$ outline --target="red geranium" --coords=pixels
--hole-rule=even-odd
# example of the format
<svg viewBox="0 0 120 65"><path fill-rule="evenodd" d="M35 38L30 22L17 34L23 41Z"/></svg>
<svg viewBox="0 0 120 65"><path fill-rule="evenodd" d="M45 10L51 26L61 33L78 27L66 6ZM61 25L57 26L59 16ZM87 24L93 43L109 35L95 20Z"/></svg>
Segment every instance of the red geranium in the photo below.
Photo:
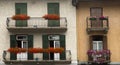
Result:
<svg viewBox="0 0 120 65"><path fill-rule="evenodd" d="M60 19L59 15L53 14L47 14L42 17L49 20L59 20Z"/></svg>
<svg viewBox="0 0 120 65"><path fill-rule="evenodd" d="M24 14L19 14L17 15L12 16L12 19L15 20L27 20L31 17Z"/></svg>

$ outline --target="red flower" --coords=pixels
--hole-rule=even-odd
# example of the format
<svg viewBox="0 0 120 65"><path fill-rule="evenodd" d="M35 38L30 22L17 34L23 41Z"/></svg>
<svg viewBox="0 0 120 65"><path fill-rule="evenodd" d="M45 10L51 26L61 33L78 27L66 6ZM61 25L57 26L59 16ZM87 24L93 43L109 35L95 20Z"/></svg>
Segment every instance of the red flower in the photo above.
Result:
<svg viewBox="0 0 120 65"><path fill-rule="evenodd" d="M58 15L54 14L46 14L48 15L44 15L43 18L51 20L59 20L60 18Z"/></svg>
<svg viewBox="0 0 120 65"><path fill-rule="evenodd" d="M31 17L24 14L19 14L17 15L12 16L12 19L15 20L27 20Z"/></svg>

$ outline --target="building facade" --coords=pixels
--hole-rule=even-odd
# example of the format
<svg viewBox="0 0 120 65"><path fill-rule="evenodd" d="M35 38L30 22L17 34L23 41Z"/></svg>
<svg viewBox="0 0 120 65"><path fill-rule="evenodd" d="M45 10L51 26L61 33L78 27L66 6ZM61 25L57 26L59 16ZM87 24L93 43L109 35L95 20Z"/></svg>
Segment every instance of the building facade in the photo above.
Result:
<svg viewBox="0 0 120 65"><path fill-rule="evenodd" d="M0 33L1 37L0 42L1 40L0 49L0 53L1 51L0 57L2 61L1 62L2 64L4 60L4 63L9 64L24 64L28 63L33 65L34 64L41 64L41 63L45 64L49 63L50 64L54 63L59 65L60 64L72 64L77 63L77 59L76 34L76 10L74 6L72 6L72 0L1 0L0 3L0 10L1 8L0 15L1 19L0 26ZM3 50L7 50L11 48L23 48L27 49L32 48L40 48L44 49L55 48L62 48L65 50L61 53L27 53L29 52L20 53L14 54L16 53L11 53L7 52L5 59L2 59L3 55L2 54ZM43 16L46 14L56 14L60 16L59 20L48 20L43 18ZM14 16L12 15L21 15L19 14L24 14L30 17L28 18L30 19L24 19L20 20L12 17ZM6 53L5 51L4 55ZM37 61L34 60L38 59L37 60ZM23 62L18 62L21 61Z"/></svg>
<svg viewBox="0 0 120 65"><path fill-rule="evenodd" d="M94 0L73 0L73 5L76 6L77 13L76 17L77 15L77 47L78 57L79 63L84 63L91 62L91 60L89 56L89 54L88 56L90 50L97 51L95 50L99 51L104 50L107 50L105 49L110 50L109 53L109 58L107 58L108 64L110 61L110 64L120 64L120 55L119 50L120 52L119 46L120 48L119 39L120 39L119 34L120 31L118 30L120 29L119 26L120 25L119 20L120 22L119 16L120 18L119 14L120 10L119 6L120 6L119 2L120 2L119 0L96 0L98 1ZM95 58L92 58L92 61L95 61ZM98 55L97 57L103 57ZM105 57L104 60L106 59Z"/></svg>

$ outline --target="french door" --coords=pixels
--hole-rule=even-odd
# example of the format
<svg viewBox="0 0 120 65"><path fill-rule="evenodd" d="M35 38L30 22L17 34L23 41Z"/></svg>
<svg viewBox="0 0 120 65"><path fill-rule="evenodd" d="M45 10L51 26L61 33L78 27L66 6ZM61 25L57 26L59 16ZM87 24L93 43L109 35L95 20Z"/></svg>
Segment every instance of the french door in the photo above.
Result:
<svg viewBox="0 0 120 65"><path fill-rule="evenodd" d="M18 42L18 44L17 44L19 48L24 48L28 49L28 41L25 41L21 40L16 42ZM23 52L25 53L18 53L17 56L17 60L27 60L28 54L27 56L27 52Z"/></svg>

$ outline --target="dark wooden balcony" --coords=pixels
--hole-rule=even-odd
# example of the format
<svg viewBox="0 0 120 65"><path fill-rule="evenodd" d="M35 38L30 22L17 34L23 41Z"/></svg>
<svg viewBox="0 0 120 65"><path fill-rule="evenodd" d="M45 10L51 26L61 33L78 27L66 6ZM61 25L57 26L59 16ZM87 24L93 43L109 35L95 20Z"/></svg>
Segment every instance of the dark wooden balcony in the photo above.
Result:
<svg viewBox="0 0 120 65"><path fill-rule="evenodd" d="M103 18L105 19L100 19L100 17L94 17L96 18L92 17L87 17L86 21L87 23L87 30L88 34L93 33L102 33L106 34L108 32L109 26L109 22L108 17Z"/></svg>
<svg viewBox="0 0 120 65"><path fill-rule="evenodd" d="M10 52L5 51L7 52L4 51L3 54L3 62L7 65L18 65L16 64L21 65L19 64L24 65L48 65L61 64L71 64L71 51L70 50L66 50L65 53L65 58L67 58L63 60L62 58L62 60L57 58L54 58L54 60L48 59L49 60L44 60L43 57L43 53L35 53L33 54L34 56L33 60L27 60L27 58L21 57L23 58L18 58L15 60L11 60L10 57ZM25 55L22 55L22 53L18 53L20 54L23 56ZM49 58L50 58L50 57L49 56Z"/></svg>
<svg viewBox="0 0 120 65"><path fill-rule="evenodd" d="M98 51L94 50L90 50L87 52L88 56L88 64L96 65L99 64L101 65L102 63L104 65L105 63L105 65L110 63L110 58L111 54L109 50L104 50Z"/></svg>
<svg viewBox="0 0 120 65"><path fill-rule="evenodd" d="M13 32L65 32L67 29L67 19L65 17L61 17L60 20L47 20L41 17L30 17L30 19L26 20L14 20L10 17L8 17L6 22L8 31Z"/></svg>

